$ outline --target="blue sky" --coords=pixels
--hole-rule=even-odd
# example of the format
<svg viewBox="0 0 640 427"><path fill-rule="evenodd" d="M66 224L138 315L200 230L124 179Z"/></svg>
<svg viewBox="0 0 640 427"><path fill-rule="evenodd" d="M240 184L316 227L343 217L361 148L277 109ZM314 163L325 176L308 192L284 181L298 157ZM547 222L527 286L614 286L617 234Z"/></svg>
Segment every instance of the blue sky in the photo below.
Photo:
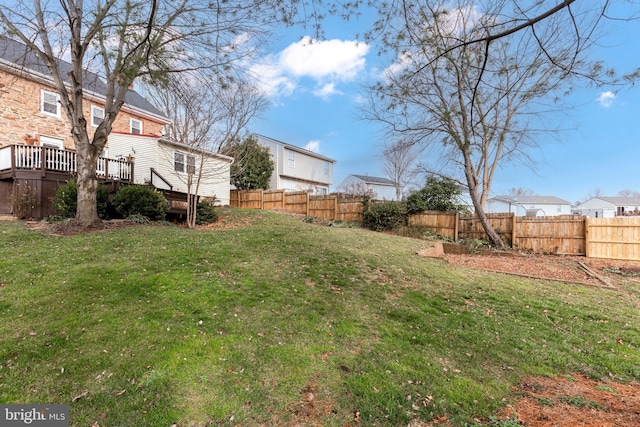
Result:
<svg viewBox="0 0 640 427"><path fill-rule="evenodd" d="M350 174L365 174L384 177L382 154L383 136L378 124L358 119L364 85L371 83L388 63L379 58L375 47L362 42L356 36L366 30L369 21L362 19L346 22L337 20L326 23L324 39L313 40L300 28L283 31L274 43L272 53L263 58L254 70L262 76L271 105L251 126L251 131L317 152L336 160L333 190ZM508 165L498 171L493 184L492 195L502 194L512 187L524 187L539 195L553 195L575 203L598 190L605 196L615 196L622 189L640 190L640 87L589 87L585 86L573 92L567 102L575 107L561 115L552 117L564 131L553 135L542 135L537 141L542 150L530 152L536 161L534 171L520 164ZM607 23L607 34L593 53L593 57L604 60L618 71L624 72L640 66L640 21Z"/></svg>

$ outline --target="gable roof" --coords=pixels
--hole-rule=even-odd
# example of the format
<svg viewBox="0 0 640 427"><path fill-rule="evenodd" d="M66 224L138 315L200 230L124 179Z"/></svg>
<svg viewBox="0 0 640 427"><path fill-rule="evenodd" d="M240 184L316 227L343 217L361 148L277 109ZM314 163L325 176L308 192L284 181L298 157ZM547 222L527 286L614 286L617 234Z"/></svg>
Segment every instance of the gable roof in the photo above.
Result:
<svg viewBox="0 0 640 427"><path fill-rule="evenodd" d="M0 66L24 77L30 77L45 81L53 85L53 79L48 69L42 60L23 43L0 35ZM129 89L125 97L125 106L132 110L149 115L163 122L169 123L167 116L134 90ZM99 75L84 69L83 76L83 84L84 93L104 101L106 94L106 85ZM56 61L62 77L68 83L68 75L72 70L71 64L58 58Z"/></svg>
<svg viewBox="0 0 640 427"><path fill-rule="evenodd" d="M507 203L516 204L542 204L565 205L570 205L570 202L560 198L553 196L515 196L517 197L509 196L495 196L487 201L501 201Z"/></svg>
<svg viewBox="0 0 640 427"><path fill-rule="evenodd" d="M391 180L387 178L380 177L376 177L365 175L361 175L351 174L351 176L352 176L363 181L367 184L376 185L390 186L394 186L395 188L395 183Z"/></svg>
<svg viewBox="0 0 640 427"><path fill-rule="evenodd" d="M266 140L281 146L287 149L301 153L310 156L333 163L336 163L336 160L312 151L290 144L260 134L254 133L258 140L257 142L260 143L260 139Z"/></svg>
<svg viewBox="0 0 640 427"><path fill-rule="evenodd" d="M598 196L591 199L597 199L602 200L615 205L616 206L636 206L640 205L640 197L606 197Z"/></svg>

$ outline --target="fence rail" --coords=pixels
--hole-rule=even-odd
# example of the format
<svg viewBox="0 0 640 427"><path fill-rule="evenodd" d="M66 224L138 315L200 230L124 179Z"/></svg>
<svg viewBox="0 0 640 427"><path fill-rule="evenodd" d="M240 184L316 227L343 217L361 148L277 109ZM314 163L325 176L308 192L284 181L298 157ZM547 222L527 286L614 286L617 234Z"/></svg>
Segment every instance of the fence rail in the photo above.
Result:
<svg viewBox="0 0 640 427"><path fill-rule="evenodd" d="M536 252L602 258L640 261L640 218L627 217L607 218L590 218L574 215L535 217L517 217L512 213L487 214L487 220L509 246L514 248ZM335 195L323 196L311 196L306 192L287 193L282 190L256 191L240 191L234 190L231 194L231 206L243 208L270 209L279 209L327 219L337 219L345 221L362 221L362 199L342 199ZM460 239L489 239L476 216L459 215L455 212L427 211L409 215L408 226L426 227L443 236L456 241Z"/></svg>

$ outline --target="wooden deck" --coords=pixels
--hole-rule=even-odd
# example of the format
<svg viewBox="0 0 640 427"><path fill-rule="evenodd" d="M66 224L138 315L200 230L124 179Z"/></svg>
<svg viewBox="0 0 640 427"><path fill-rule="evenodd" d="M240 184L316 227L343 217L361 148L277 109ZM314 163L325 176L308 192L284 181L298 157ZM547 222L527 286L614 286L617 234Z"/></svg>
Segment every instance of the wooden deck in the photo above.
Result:
<svg viewBox="0 0 640 427"><path fill-rule="evenodd" d="M16 193L27 194L29 198L33 200L30 216L34 218L41 218L55 214L52 206L52 199L58 186L77 175L77 152L70 150L63 150L55 148L17 144L0 148L0 213L11 213L13 209L12 198ZM134 163L125 160L113 159L99 157L96 171L97 179L107 185L114 192L121 184L133 182L134 174Z"/></svg>
<svg viewBox="0 0 640 427"><path fill-rule="evenodd" d="M72 176L77 175L77 155L76 151L47 147L16 144L0 148L0 179L11 178L19 178L22 172L27 172L29 176L33 176L33 172L39 173L41 177L45 177L48 173L62 174ZM132 162L124 160L99 157L96 170L97 176L100 180L133 182L134 166Z"/></svg>

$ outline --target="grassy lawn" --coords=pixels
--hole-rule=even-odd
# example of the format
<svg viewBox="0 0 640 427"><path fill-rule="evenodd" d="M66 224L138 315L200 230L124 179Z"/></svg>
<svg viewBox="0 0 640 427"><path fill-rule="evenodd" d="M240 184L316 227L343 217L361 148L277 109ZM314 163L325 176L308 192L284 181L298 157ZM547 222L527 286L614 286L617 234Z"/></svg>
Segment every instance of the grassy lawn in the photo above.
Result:
<svg viewBox="0 0 640 427"><path fill-rule="evenodd" d="M224 209L221 214L251 225L223 230L191 230L168 226L140 226L72 236L54 236L25 228L23 223L0 221L0 403L70 403L72 426L99 426L302 425L342 426L350 422L376 426L405 426L415 418L427 421L444 417L454 426L471 425L494 414L512 398L511 389L523 376L580 373L596 378L613 376L620 380L640 379L640 288L614 291L465 270L416 255L425 242L358 229L316 226L278 213Z"/></svg>

